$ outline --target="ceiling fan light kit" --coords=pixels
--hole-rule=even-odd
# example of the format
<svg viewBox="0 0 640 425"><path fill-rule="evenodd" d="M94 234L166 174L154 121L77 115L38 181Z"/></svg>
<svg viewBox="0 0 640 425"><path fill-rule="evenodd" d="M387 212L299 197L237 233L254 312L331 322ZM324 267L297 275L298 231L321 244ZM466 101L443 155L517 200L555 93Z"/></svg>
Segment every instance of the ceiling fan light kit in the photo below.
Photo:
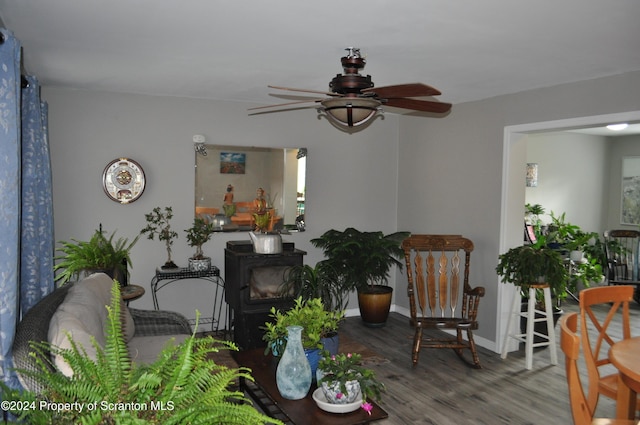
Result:
<svg viewBox="0 0 640 425"><path fill-rule="evenodd" d="M339 127L358 127L365 124L374 118L378 113L382 113L381 102L370 98L344 98L327 99L321 102L322 107L317 108L319 113L323 113L326 118L335 125Z"/></svg>
<svg viewBox="0 0 640 425"><path fill-rule="evenodd" d="M430 86L420 83L416 83L387 86L375 88L370 75L364 76L358 72L366 66L366 60L361 56L359 48L349 47L347 55L341 58L343 74L339 74L329 82L330 92L274 86L269 87L278 89L327 95L327 98L314 98L297 102L292 102L276 105L263 106L250 109L260 109L278 107L308 102L321 103L317 108L320 117L326 117L331 124L344 131L353 132L361 130L376 117L383 113L382 105L430 113L443 114L449 112L452 104L441 102L417 99L416 97L441 95L440 91Z"/></svg>

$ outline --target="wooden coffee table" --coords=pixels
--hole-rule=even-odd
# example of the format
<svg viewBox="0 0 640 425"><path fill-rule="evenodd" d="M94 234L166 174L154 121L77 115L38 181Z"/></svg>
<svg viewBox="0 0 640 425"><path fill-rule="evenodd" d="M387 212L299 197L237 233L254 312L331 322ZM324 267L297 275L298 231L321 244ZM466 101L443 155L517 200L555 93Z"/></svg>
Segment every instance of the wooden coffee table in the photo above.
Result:
<svg viewBox="0 0 640 425"><path fill-rule="evenodd" d="M304 425L308 424L321 425L325 424L336 425L350 425L363 424L382 419L387 418L389 414L372 401L373 409L370 416L361 408L353 412L342 414L329 413L322 410L317 406L311 395L317 386L313 385L309 393L303 400L289 400L282 397L277 388L275 374L277 363L271 354L265 356L263 347L249 350L231 353L239 366L251 368L255 383L241 378L240 384L242 389L246 391L265 413L272 417L279 419L288 424Z"/></svg>

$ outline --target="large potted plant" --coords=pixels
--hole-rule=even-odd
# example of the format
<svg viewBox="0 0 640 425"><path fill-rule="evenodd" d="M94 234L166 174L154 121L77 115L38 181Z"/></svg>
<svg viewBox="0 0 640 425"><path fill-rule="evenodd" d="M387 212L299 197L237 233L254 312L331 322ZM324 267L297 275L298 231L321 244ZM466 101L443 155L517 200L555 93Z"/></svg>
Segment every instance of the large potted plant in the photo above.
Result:
<svg viewBox="0 0 640 425"><path fill-rule="evenodd" d="M343 231L329 230L319 237L311 240L313 245L323 249L327 264L333 268L341 277L341 283L343 290L347 293L353 290L358 291L358 299L361 317L365 325L372 327L384 326L388 317L391 303L393 288L387 285L391 267L396 266L402 269L402 264L399 260L404 254L400 243L409 236L410 232L397 232L386 235L379 231L371 232L362 232L353 228L348 228Z"/></svg>
<svg viewBox="0 0 640 425"><path fill-rule="evenodd" d="M213 224L206 222L203 218L195 217L192 227L185 229L187 239L189 246L197 248L195 253L188 261L190 271L205 271L210 269L211 265L211 258L204 255L202 247L204 243L210 240L215 228Z"/></svg>
<svg viewBox="0 0 640 425"><path fill-rule="evenodd" d="M148 239L153 240L156 235L160 241L164 241L167 252L167 259L165 263L161 268L164 269L170 269L177 268L177 265L173 262L171 257L172 251L171 246L173 243L173 239L178 238L178 233L171 229L170 221L173 216L172 207L165 207L164 210L159 207L155 207L151 213L144 214L148 225L141 230L140 234L147 234Z"/></svg>
<svg viewBox="0 0 640 425"><path fill-rule="evenodd" d="M54 279L62 284L67 283L72 277L79 278L82 273L103 272L125 285L128 281L128 270L127 266L131 266L130 251L137 241L139 236L130 242L125 238L114 239L115 231L107 238L101 229L96 230L89 241L81 241L74 239L60 242L62 247L57 250L61 254L53 259L58 261L54 266L54 271L63 270Z"/></svg>
<svg viewBox="0 0 640 425"><path fill-rule="evenodd" d="M278 420L267 416L255 409L249 399L233 385L240 378L252 381L251 370L244 368L230 368L217 364L211 359L211 355L222 350L236 350L234 343L216 340L212 337L198 338L193 334L181 343L165 347L154 363L146 365L133 363L124 340L120 310L121 306L119 286L114 283L111 303L108 308L108 333L104 349L94 342L97 353L95 361L69 336L73 348L62 349L43 343L33 345L34 350L44 355L38 358L39 370L21 371L37 380L45 390L40 394L9 388L1 381L2 401L10 401L8 410L25 424L176 424L195 423L218 424L283 424ZM73 371L73 376L68 377L46 365L44 353L50 351L61 355Z"/></svg>

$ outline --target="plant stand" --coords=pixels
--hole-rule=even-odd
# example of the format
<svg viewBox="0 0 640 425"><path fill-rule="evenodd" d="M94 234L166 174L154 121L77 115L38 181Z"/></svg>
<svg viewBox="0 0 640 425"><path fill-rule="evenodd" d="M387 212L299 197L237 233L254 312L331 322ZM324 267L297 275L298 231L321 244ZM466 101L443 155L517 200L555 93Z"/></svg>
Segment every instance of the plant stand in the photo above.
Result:
<svg viewBox="0 0 640 425"><path fill-rule="evenodd" d="M550 287L548 284L533 284L528 286L528 307L526 312L522 312L522 297L520 289L515 292L507 326L506 334L503 343L501 358L506 359L509 339L513 338L520 342L525 343L526 361L526 369L531 370L533 359L533 347L540 347L549 346L550 356L550 362L553 366L558 364L553 317L553 307L551 298ZM536 296L535 289L542 289L545 301L545 310L538 310L535 308ZM517 332L513 330L517 325L519 317L527 317L527 328L524 334ZM534 331L534 324L541 321L547 321L547 326L548 334L546 335ZM534 342L534 335L543 340L537 343Z"/></svg>

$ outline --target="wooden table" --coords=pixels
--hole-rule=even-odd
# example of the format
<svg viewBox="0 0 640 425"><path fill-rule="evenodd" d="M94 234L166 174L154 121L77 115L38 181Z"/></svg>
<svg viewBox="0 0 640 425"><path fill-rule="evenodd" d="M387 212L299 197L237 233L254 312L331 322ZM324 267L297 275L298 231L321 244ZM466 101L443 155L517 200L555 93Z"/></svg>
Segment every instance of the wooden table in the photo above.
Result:
<svg viewBox="0 0 640 425"><path fill-rule="evenodd" d="M640 391L640 337L634 337L617 342L611 347L608 355L611 362L619 371L617 398L617 409L616 416L620 419L634 419L637 396Z"/></svg>
<svg viewBox="0 0 640 425"><path fill-rule="evenodd" d="M231 353L240 366L248 367L252 370L251 374L255 380L255 384L241 379L240 385L256 402L266 413L288 424L311 425L352 425L363 424L382 419L387 418L389 414L372 401L373 409L370 416L361 408L353 412L342 414L329 413L318 408L311 395L317 386L313 385L309 393L303 400L289 400L282 398L276 386L275 372L277 364L273 356L264 354L264 348L259 348Z"/></svg>
<svg viewBox="0 0 640 425"><path fill-rule="evenodd" d="M128 285L121 287L121 297L127 304L131 301L135 300L141 297L145 294L145 289L138 285Z"/></svg>

